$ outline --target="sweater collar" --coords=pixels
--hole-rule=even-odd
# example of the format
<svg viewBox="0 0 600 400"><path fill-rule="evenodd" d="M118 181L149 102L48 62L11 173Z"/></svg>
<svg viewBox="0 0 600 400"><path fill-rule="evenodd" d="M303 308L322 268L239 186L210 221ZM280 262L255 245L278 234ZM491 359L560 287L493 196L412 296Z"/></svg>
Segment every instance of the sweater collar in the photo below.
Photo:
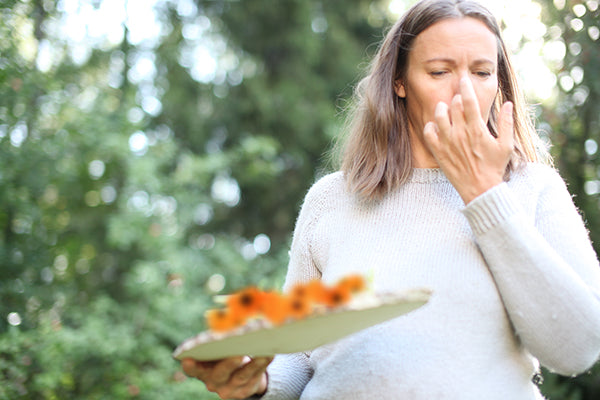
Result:
<svg viewBox="0 0 600 400"><path fill-rule="evenodd" d="M422 183L445 182L449 182L441 169L437 168L414 168L407 182L418 183Z"/></svg>

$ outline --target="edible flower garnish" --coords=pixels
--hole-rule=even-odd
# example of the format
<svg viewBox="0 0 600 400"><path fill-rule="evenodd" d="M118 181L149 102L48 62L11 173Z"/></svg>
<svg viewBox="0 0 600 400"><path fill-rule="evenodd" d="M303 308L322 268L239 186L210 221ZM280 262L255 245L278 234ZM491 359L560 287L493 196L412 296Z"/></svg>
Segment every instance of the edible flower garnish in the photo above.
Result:
<svg viewBox="0 0 600 400"><path fill-rule="evenodd" d="M289 320L299 320L310 316L320 309L331 309L345 305L350 301L353 295L366 289L366 281L361 275L349 275L340 280L335 285L327 286L320 280L312 280L308 282L296 284L286 294L275 291L262 291L252 285L225 297L225 308L207 310L205 315L207 324L210 330L217 332L226 332L241 326L253 319L265 319L274 325L280 325Z"/></svg>

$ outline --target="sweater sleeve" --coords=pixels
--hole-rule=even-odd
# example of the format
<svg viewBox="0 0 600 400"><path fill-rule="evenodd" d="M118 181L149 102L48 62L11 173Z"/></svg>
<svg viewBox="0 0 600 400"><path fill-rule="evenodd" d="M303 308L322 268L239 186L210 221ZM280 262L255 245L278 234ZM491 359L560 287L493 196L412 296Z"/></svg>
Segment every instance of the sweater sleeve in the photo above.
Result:
<svg viewBox="0 0 600 400"><path fill-rule="evenodd" d="M308 355L304 353L295 353L293 354L282 354L276 355L273 361L269 366L267 370L268 378L268 383L267 392L259 399L264 400L295 400L300 398L301 394L312 375L312 370L308 361Z"/></svg>
<svg viewBox="0 0 600 400"><path fill-rule="evenodd" d="M471 226L477 243L493 276L515 330L525 348L547 368L562 375L575 375L588 369L597 361L600 354L600 267L583 222L575 207L564 183L556 171L552 171L547 175L538 199L535 222L526 215L513 190L505 183L496 186L469 203L463 211Z"/></svg>
<svg viewBox="0 0 600 400"><path fill-rule="evenodd" d="M289 290L296 283L321 278L321 272L314 258L311 247L314 227L326 203L325 198L333 180L339 179L336 173L322 179L314 185L308 193L305 199L296 222L290 253L290 259L283 291ZM268 386L267 391L261 400L282 399L298 399L312 376L313 371L309 361L309 353L278 354L267 369L268 379Z"/></svg>

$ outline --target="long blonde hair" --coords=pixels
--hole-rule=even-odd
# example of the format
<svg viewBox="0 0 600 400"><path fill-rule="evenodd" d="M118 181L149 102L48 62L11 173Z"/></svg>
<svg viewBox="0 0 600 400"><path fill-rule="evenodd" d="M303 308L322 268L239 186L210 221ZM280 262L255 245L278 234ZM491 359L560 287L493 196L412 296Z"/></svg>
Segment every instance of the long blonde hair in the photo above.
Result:
<svg viewBox="0 0 600 400"><path fill-rule="evenodd" d="M412 171L413 163L409 137L408 118L404 99L398 97L394 90L394 83L405 76L409 52L415 38L428 27L444 19L471 17L483 22L497 38L498 56L498 92L487 125L492 135L497 136L497 115L502 104L510 100L514 105L513 109L515 144L512 158L507 167L505 179L519 166L528 161L539 161L543 147L539 145L539 138L529 117L524 99L521 92L495 17L483 6L471 0L423 0L412 6L389 30L372 62L368 75L357 85L347 129L348 136L342 146L341 169L344 173L350 190L365 199L378 198L406 182Z"/></svg>

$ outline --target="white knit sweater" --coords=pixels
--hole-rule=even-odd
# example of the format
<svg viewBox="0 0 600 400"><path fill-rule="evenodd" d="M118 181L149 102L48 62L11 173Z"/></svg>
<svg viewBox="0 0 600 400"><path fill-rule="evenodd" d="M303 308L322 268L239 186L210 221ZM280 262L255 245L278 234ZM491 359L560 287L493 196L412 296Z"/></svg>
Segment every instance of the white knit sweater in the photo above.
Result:
<svg viewBox="0 0 600 400"><path fill-rule="evenodd" d="M570 375L580 373L592 366L600 354L600 268L583 223L562 180L554 170L544 165L531 164L514 174L509 182L498 185L466 205L441 171L436 169L415 169L409 182L376 204L362 204L346 191L342 173L334 173L319 180L308 193L299 216L294 234L286 285L321 277L324 281L332 282L349 273L356 272L372 275L374 290L384 292L426 286L434 291L428 305L406 315L365 330L306 354L278 355L268 369L269 387L262 399L393 399L422 400L445 399L528 400L541 398L531 379L539 362L557 373Z"/></svg>

